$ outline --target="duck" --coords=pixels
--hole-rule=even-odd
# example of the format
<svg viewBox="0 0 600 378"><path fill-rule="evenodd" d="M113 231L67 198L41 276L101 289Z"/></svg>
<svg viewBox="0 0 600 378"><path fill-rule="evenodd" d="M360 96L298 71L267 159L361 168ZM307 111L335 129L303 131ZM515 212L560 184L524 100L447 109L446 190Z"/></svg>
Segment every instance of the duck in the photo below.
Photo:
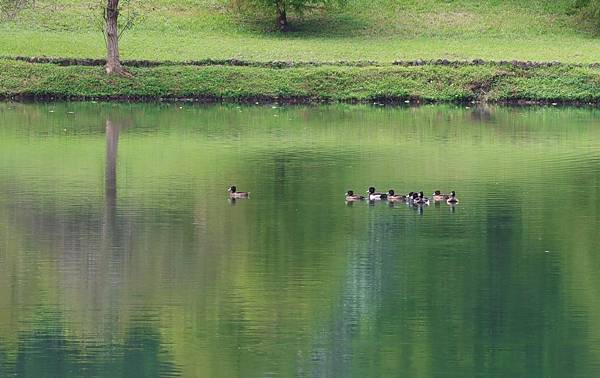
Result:
<svg viewBox="0 0 600 378"><path fill-rule="evenodd" d="M236 187L234 184L227 189L229 193L229 198L248 198L250 194L250 192L238 192Z"/></svg>
<svg viewBox="0 0 600 378"><path fill-rule="evenodd" d="M432 194L432 197L433 201L438 202L445 201L451 196L448 194L442 194L441 191L437 190Z"/></svg>
<svg viewBox="0 0 600 378"><path fill-rule="evenodd" d="M389 201L398 202L403 202L407 200L407 196L398 194L395 194L395 191L392 189L391 188L388 192L387 198Z"/></svg>
<svg viewBox="0 0 600 378"><path fill-rule="evenodd" d="M450 205L454 205L459 203L459 201L456 197L456 195L455 191L451 191L449 197L446 202Z"/></svg>
<svg viewBox="0 0 600 378"><path fill-rule="evenodd" d="M408 195L408 199L407 203L414 203L418 200L419 196L419 193L417 192L410 192Z"/></svg>
<svg viewBox="0 0 600 378"><path fill-rule="evenodd" d="M352 201L357 201L364 200L365 198L364 196L356 194L354 194L353 190L348 190L345 194L345 200L349 202Z"/></svg>
<svg viewBox="0 0 600 378"><path fill-rule="evenodd" d="M417 194L417 198L414 200L413 200L415 204L420 205L429 205L430 203L430 202L429 198L425 197L424 198L424 194L422 191Z"/></svg>
<svg viewBox="0 0 600 378"><path fill-rule="evenodd" d="M386 200L387 198L387 193L376 192L374 187L369 187L368 190L368 199L371 200Z"/></svg>

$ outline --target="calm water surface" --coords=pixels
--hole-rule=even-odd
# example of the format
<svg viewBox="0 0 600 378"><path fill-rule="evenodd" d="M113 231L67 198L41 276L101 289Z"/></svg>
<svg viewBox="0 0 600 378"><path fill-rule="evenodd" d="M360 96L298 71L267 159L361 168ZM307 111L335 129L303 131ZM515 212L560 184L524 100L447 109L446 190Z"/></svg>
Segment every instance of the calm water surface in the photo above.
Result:
<svg viewBox="0 0 600 378"><path fill-rule="evenodd" d="M366 106L276 107L99 104L87 103L23 104L0 103L0 377L268 377L272 376L329 377L591 377L600 376L600 113L599 109L422 107L417 109ZM344 203L343 194L348 188L363 193L369 185L400 192L456 189L461 202L457 207L431 206L420 211L403 205ZM231 184L252 192L251 200L229 203L225 190Z"/></svg>

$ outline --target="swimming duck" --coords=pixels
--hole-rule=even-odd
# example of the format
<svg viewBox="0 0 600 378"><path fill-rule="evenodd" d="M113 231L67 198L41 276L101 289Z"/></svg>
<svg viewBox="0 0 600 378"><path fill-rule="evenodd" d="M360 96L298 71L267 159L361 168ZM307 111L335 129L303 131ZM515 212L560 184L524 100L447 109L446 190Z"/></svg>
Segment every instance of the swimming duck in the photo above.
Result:
<svg viewBox="0 0 600 378"><path fill-rule="evenodd" d="M432 194L432 197L433 201L438 202L445 201L451 196L448 194L442 194L441 191L437 190Z"/></svg>
<svg viewBox="0 0 600 378"><path fill-rule="evenodd" d="M413 203L416 202L419 198L419 193L417 192L410 192L408 195L409 201L407 201Z"/></svg>
<svg viewBox="0 0 600 378"><path fill-rule="evenodd" d="M368 192L368 199L371 200L383 200L387 199L387 193L376 192L374 187L369 187Z"/></svg>
<svg viewBox="0 0 600 378"><path fill-rule="evenodd" d="M406 201L407 197L405 195L395 194L395 191L392 189L391 188L388 192L387 198L389 201L398 202L402 202Z"/></svg>
<svg viewBox="0 0 600 378"><path fill-rule="evenodd" d="M414 204L421 205L429 205L430 203L430 202L429 198L425 197L424 198L424 194L422 191L417 194L417 197L414 201L413 199Z"/></svg>
<svg viewBox="0 0 600 378"><path fill-rule="evenodd" d="M250 193L251 192L237 192L237 190L236 186L232 185L227 189L229 193L229 197L232 198L248 198Z"/></svg>
<svg viewBox="0 0 600 378"><path fill-rule="evenodd" d="M446 202L450 205L454 205L459 203L459 201L456 197L456 195L455 191L452 191L450 194L450 195Z"/></svg>
<svg viewBox="0 0 600 378"><path fill-rule="evenodd" d="M353 190L348 190L345 194L345 200L350 202L351 201L357 201L364 200L365 198L364 196L356 194L354 194Z"/></svg>

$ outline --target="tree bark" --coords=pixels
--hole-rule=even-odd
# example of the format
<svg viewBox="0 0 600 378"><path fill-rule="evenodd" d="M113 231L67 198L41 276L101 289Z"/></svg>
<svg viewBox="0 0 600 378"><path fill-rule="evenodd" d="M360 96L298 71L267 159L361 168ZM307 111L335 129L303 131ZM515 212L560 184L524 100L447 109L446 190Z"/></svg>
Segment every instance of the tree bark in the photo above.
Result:
<svg viewBox="0 0 600 378"><path fill-rule="evenodd" d="M280 30L281 31L287 31L288 29L288 23L286 13L285 5L285 1L283 0L278 0L280 1L276 1L277 19L277 23Z"/></svg>
<svg viewBox="0 0 600 378"><path fill-rule="evenodd" d="M119 6L119 0L107 0L107 4L105 12L105 27L106 39L107 55L106 72L110 75L118 75L131 77L131 74L121 65L119 53L119 37L118 28Z"/></svg>

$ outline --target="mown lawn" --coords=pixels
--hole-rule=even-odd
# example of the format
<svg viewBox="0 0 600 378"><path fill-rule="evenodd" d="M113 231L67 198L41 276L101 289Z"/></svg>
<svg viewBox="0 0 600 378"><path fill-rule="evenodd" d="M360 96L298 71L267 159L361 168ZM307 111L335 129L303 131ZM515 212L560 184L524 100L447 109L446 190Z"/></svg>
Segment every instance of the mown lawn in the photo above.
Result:
<svg viewBox="0 0 600 378"><path fill-rule="evenodd" d="M129 59L171 60L179 61L208 58L233 58L261 61L282 60L309 61L372 60L384 63L404 59L446 59L527 60L589 63L600 61L600 40L572 10L572 0L545 1L541 0L373 0L351 0L345 8L337 11L316 11L301 17L291 16L292 31L287 33L274 32L271 15L241 15L223 0L147 0L139 7L144 18L122 38L122 58ZM35 9L25 9L16 19L0 23L0 55L9 56L23 55L27 56L100 57L104 56L104 43L100 30L98 12L89 8L89 3L76 0L37 0Z"/></svg>

